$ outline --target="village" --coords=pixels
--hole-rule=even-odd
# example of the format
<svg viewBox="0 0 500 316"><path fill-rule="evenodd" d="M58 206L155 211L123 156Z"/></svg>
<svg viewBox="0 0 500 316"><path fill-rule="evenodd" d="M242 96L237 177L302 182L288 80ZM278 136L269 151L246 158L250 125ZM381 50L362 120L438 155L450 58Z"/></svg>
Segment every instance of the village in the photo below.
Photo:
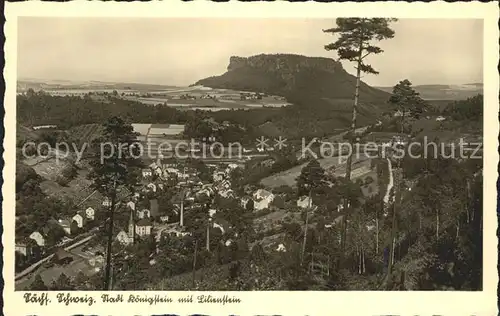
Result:
<svg viewBox="0 0 500 316"><path fill-rule="evenodd" d="M207 164L206 166L210 173L210 179L201 181L200 172L194 168L186 166L185 162L163 164L158 160L142 170L142 189L134 194L123 193L116 205L117 214L128 219L121 227L115 229L114 242L126 247L153 236L158 242L162 236L175 236L179 238L192 234L188 229L185 217L193 210L205 207L207 201L212 201L215 197L238 200L242 207L249 212L263 214L278 210L272 203L279 196L263 188L246 189L243 195L238 195L231 181L235 174L243 172L244 164ZM27 273L21 271L16 277L21 285L28 285L35 275L40 274L47 285L54 283L61 273L74 278L80 271L89 276L102 270L105 262L105 243L96 244L91 241L104 226L112 200L103 196L101 204L97 207L83 206L70 217L49 220L42 231L34 231L26 238L16 241L16 254L23 260L17 260L15 264L31 264ZM215 205L209 212L211 226L207 232L214 230L216 234L223 235L233 229L227 221L217 216ZM52 229L61 229L64 233L59 242L53 245L49 241ZM264 230L271 230L273 223L257 217L256 226ZM168 204L170 208L160 205L159 201L167 190L172 197ZM309 208L309 201L306 196L294 202L298 208ZM232 241L229 237L223 243L229 247ZM41 261L39 267L29 269ZM283 245L279 245L277 249L283 249Z"/></svg>

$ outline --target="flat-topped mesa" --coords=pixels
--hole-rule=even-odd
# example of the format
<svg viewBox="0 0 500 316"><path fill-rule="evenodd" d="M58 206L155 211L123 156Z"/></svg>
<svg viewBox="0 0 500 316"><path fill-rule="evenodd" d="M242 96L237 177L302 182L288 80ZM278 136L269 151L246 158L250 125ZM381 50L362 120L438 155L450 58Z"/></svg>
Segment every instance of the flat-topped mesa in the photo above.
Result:
<svg viewBox="0 0 500 316"><path fill-rule="evenodd" d="M239 68L248 67L252 68L265 69L272 72L278 71L285 72L297 72L303 69L311 68L315 68L331 72L344 71L341 63L329 58L321 57L309 57L293 54L262 54L249 57L230 56L230 62L227 68L228 71L232 71Z"/></svg>
<svg viewBox="0 0 500 316"><path fill-rule="evenodd" d="M356 77L345 71L341 63L332 59L323 57L310 57L293 54L261 54L249 57L242 57L234 56L230 58L229 66L224 74L199 80L196 84L217 89L228 89L242 91L260 92L272 95L282 96L291 102L297 104L316 104L328 102L332 100L352 100L356 83ZM360 86L360 98L366 103L371 102L386 103L389 97L388 93L371 87L361 81Z"/></svg>

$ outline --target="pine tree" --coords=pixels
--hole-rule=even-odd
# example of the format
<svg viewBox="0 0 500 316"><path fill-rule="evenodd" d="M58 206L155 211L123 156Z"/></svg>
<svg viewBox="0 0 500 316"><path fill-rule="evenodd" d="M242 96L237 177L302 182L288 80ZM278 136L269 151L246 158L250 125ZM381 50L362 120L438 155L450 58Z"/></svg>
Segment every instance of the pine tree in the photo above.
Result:
<svg viewBox="0 0 500 316"><path fill-rule="evenodd" d="M94 155L94 159L90 162L92 169L88 177L93 181L92 187L103 195L111 199L111 205L108 212L108 234L107 253L104 286L104 290L109 290L111 278L111 255L113 236L113 222L114 210L119 198L118 193L126 189L133 193L139 181L140 168L142 167L142 163L139 158L140 154L139 147L134 145L136 142L136 135L133 131L132 126L119 117L111 117L104 125L104 135L93 143Z"/></svg>
<svg viewBox="0 0 500 316"><path fill-rule="evenodd" d="M336 50L339 60L345 60L356 63L356 84L354 98L351 127L348 135L352 148L355 141L356 121L361 77L361 73L378 74L378 71L364 61L366 57L372 54L379 54L383 52L381 48L373 44L373 42L393 38L395 33L389 26L390 23L396 21L396 19L378 18L336 18L337 27L324 30L325 33L329 33L333 35L340 35L336 41L325 46L326 51ZM353 152L351 151L347 159L346 174L345 178L349 181L351 177L352 161L352 156ZM345 252L345 241L347 229L347 212L342 221L343 232L342 245L343 252ZM348 201L346 199L344 207L346 210Z"/></svg>

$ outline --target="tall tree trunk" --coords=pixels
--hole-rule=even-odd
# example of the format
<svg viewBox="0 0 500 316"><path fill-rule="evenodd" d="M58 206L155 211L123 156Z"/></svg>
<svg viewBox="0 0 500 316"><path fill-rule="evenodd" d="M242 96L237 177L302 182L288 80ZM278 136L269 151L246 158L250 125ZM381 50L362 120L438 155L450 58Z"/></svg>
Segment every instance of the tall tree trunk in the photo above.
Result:
<svg viewBox="0 0 500 316"><path fill-rule="evenodd" d="M206 245L206 250L209 251L210 251L210 221L207 226L207 230Z"/></svg>
<svg viewBox="0 0 500 316"><path fill-rule="evenodd" d="M469 223L470 217L469 211L470 203L470 183L468 178L466 181L466 205L467 219L467 223Z"/></svg>
<svg viewBox="0 0 500 316"><path fill-rule="evenodd" d="M378 207L376 207L375 209L375 213L376 231L376 250L375 254L378 254L379 252L379 216ZM382 213L384 209L383 197L380 194L380 202Z"/></svg>
<svg viewBox="0 0 500 316"><path fill-rule="evenodd" d="M365 256L365 251L363 247L362 258L362 273L364 274L366 271Z"/></svg>
<svg viewBox="0 0 500 316"><path fill-rule="evenodd" d="M395 236L392 242L392 246L393 250L391 259L392 261L392 265L394 265L395 261L395 252L396 242L396 238Z"/></svg>
<svg viewBox="0 0 500 316"><path fill-rule="evenodd" d="M436 237L438 240L439 236L439 212L437 207L436 209Z"/></svg>
<svg viewBox="0 0 500 316"><path fill-rule="evenodd" d="M361 274L361 249L360 251L358 245L356 245L356 261L358 262L357 266L358 264L358 274Z"/></svg>
<svg viewBox="0 0 500 316"><path fill-rule="evenodd" d="M196 284L195 279L195 275L196 267L197 255L198 241L199 240L195 239L194 254L193 262L192 273L192 287L194 291Z"/></svg>
<svg viewBox="0 0 500 316"><path fill-rule="evenodd" d="M353 150L356 137L355 138L356 128L357 110L359 99L360 82L361 72L361 68L363 49L363 42L361 37L358 55L356 78L355 96L354 101L352 114L352 118L350 132L350 140L351 150L348 156L346 164L346 170L345 179L350 181L351 177L352 164L353 156ZM343 231L342 242L342 251L344 257L345 251L347 234L348 212L347 210L348 206L348 199L345 199L344 204L344 213L342 227Z"/></svg>
<svg viewBox="0 0 500 316"><path fill-rule="evenodd" d="M391 231L391 238L389 262L388 269L388 275L390 276L392 272L392 268L394 255L394 250L395 230L396 212L396 208L394 204L393 206L392 226Z"/></svg>
<svg viewBox="0 0 500 316"><path fill-rule="evenodd" d="M310 207L306 208L306 215L304 232L304 236L302 248L301 257L301 266L303 266L305 254L307 238L308 227L309 215L310 210L312 207L312 195L310 190L309 193L309 206Z"/></svg>
<svg viewBox="0 0 500 316"><path fill-rule="evenodd" d="M114 270L113 266L111 266L110 271L110 276L111 274L110 281L109 290L112 290L115 282L113 281L115 281L113 276L114 272Z"/></svg>
<svg viewBox="0 0 500 316"><path fill-rule="evenodd" d="M182 228L184 225L184 190L181 191L182 196L181 197L180 214L180 220L179 224Z"/></svg>
<svg viewBox="0 0 500 316"><path fill-rule="evenodd" d="M112 252L113 230L114 209L116 204L116 179L113 184L113 192L111 198L111 204L110 208L108 212L109 223L108 236L107 245L106 266L105 273L104 290L111 290L111 270Z"/></svg>

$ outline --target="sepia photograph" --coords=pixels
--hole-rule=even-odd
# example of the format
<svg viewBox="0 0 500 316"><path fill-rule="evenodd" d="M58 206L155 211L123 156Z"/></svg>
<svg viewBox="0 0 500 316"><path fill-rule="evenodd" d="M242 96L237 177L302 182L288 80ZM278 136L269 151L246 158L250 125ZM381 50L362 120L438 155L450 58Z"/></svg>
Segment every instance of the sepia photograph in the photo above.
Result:
<svg viewBox="0 0 500 316"><path fill-rule="evenodd" d="M463 16L444 12L456 4L436 5L432 14L430 4L394 4L394 9L371 6L349 10L347 5L317 7L272 3L269 16L248 5L234 5L235 11L208 10L207 4L160 14L160 5L126 7L118 3L73 4L51 15L52 4L21 4L11 7L6 29L5 166L3 170L4 277L9 294L23 315L62 315L68 312L113 314L116 310L138 315L172 305L170 312L237 315L278 314L287 309L295 315L330 314L319 309L327 299L334 305L352 306L351 315L374 315L382 311L400 315L448 315L453 308L464 315L492 315L494 289L498 280L494 213L498 157L498 73L492 74L498 59L496 19L482 4L472 4ZM297 308L300 300L310 302Z"/></svg>
<svg viewBox="0 0 500 316"><path fill-rule="evenodd" d="M19 21L16 139L15 274L16 290L322 290L447 290L476 291L482 289L483 22L478 19L433 19L348 18L316 19L134 19L22 17ZM282 28L293 34L284 38Z"/></svg>
<svg viewBox="0 0 500 316"><path fill-rule="evenodd" d="M483 213L483 22L479 19L431 19L353 18L309 19L192 19L20 17L18 23L16 122L15 290L198 290L223 291L302 290L314 291L391 290L482 291Z"/></svg>

